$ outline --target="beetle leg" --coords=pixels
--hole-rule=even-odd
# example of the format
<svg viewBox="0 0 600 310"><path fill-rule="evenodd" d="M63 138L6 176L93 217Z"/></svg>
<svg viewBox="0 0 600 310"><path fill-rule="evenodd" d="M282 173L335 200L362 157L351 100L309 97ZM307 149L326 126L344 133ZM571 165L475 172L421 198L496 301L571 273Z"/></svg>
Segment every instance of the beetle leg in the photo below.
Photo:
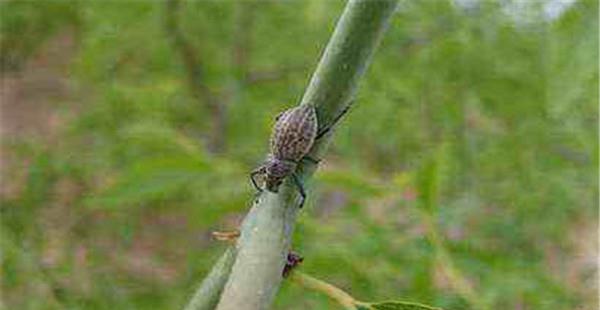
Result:
<svg viewBox="0 0 600 310"><path fill-rule="evenodd" d="M254 187L259 193L263 191L263 189L259 186L257 181L256 181L255 177L260 174L264 174L266 172L264 166L261 166L250 173L250 178L252 183Z"/></svg>
<svg viewBox="0 0 600 310"><path fill-rule="evenodd" d="M330 123L327 127L323 128L317 132L317 136L316 134L315 140L317 140L321 138L330 131L335 124L340 120L342 116L346 114L350 108L352 104L352 102L350 102Z"/></svg>
<svg viewBox="0 0 600 310"><path fill-rule="evenodd" d="M292 178L294 182L298 189L299 193L301 197L299 208L302 208L306 199L306 194L303 185L298 177L294 172L292 175Z"/></svg>
<svg viewBox="0 0 600 310"><path fill-rule="evenodd" d="M320 162L320 160L319 160L307 155L308 156L304 156L301 160L309 162L313 164L318 165Z"/></svg>

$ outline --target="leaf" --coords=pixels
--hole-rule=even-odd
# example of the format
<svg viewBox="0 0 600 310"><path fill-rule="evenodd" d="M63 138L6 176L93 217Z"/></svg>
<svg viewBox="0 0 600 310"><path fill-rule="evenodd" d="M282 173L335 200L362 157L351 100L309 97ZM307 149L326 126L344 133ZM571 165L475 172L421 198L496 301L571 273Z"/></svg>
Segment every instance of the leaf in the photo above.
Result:
<svg viewBox="0 0 600 310"><path fill-rule="evenodd" d="M196 179L201 178L210 168L208 163L199 158L177 155L179 156L159 157L142 160L135 164L129 169L117 180L116 184L100 195L92 198L88 203L97 204L109 207L119 206L125 204L132 204L155 199L165 198L177 192Z"/></svg>
<svg viewBox="0 0 600 310"><path fill-rule="evenodd" d="M443 183L443 178L445 170L447 167L449 142L438 145L434 153L424 160L418 172L417 179L417 189L419 193L418 204L419 207L424 210L430 212L434 211L437 207L441 190L440 188Z"/></svg>
<svg viewBox="0 0 600 310"><path fill-rule="evenodd" d="M357 305L357 309L362 309L383 310L443 310L440 308L434 307L417 303L402 301L383 301L385 302L367 303L362 303Z"/></svg>
<svg viewBox="0 0 600 310"><path fill-rule="evenodd" d="M141 152L150 153L159 151L168 152L174 152L183 153L192 156L202 156L202 150L199 144L170 126L154 121L139 121L123 128L120 134L128 144L127 147L130 148L133 146Z"/></svg>
<svg viewBox="0 0 600 310"><path fill-rule="evenodd" d="M369 196L375 196L380 195L383 191L382 186L362 175L356 173L332 170L320 172L319 180L331 185L345 189L352 193L362 197Z"/></svg>

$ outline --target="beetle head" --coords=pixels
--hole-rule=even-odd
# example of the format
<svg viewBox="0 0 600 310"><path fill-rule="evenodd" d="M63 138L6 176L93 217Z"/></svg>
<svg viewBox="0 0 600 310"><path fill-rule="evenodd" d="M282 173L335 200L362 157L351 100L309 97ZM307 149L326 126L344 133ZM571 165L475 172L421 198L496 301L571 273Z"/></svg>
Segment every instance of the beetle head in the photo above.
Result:
<svg viewBox="0 0 600 310"><path fill-rule="evenodd" d="M266 168L266 189L272 192L277 192L280 185L285 177L292 173L296 166L296 162L286 160L282 160L275 158L271 158L267 161Z"/></svg>

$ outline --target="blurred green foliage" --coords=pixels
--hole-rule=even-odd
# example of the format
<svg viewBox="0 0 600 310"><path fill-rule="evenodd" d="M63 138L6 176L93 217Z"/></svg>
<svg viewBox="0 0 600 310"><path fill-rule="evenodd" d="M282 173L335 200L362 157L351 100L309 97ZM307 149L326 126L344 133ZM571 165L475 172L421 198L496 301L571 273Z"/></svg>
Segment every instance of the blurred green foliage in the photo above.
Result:
<svg viewBox="0 0 600 310"><path fill-rule="evenodd" d="M404 1L359 91L356 103L336 134L334 146L310 187L310 200L296 229L294 248L306 258L302 270L345 288L360 300L410 299L448 309L595 309L598 200L598 1L578 0L555 19L543 13L547 3L533 1L517 10L516 1ZM66 29L75 29L76 49L67 74L72 98L52 103L64 120L52 139L47 136L3 137L3 177L1 245L3 306L8 309L175 309L182 306L225 247L210 240L210 231L235 228L253 196L246 174L263 159L274 115L298 101L345 3L338 1L307 0L290 2L184 2L177 13L179 26L201 66L204 85L226 109L221 152L213 152L205 145L216 121L206 103L193 95L185 62L170 39L174 32L165 26L166 5L161 2L89 2L3 1L0 5L0 45L3 80L19 73L30 58L44 52L44 44ZM327 309L337 307L324 297L286 282L276 300L276 309ZM19 104L8 101L2 109Z"/></svg>

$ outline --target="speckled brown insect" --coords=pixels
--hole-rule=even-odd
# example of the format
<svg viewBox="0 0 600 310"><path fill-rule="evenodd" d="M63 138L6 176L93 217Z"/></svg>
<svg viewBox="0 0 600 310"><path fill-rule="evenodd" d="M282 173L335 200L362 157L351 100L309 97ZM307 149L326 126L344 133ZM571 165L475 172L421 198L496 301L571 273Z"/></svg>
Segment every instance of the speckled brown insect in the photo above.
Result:
<svg viewBox="0 0 600 310"><path fill-rule="evenodd" d="M300 193L301 198L300 207L303 206L306 196L304 188L298 177L294 172L298 164L301 160L306 159L313 162L317 162L316 160L306 157L315 141L328 132L331 126L318 131L317 117L315 107L307 104L295 107L285 111L276 118L276 123L273 130L270 142L270 152L265 163L252 172L250 176L252 182L254 186L259 192L263 190L258 184L255 178L258 175L265 175L265 188L272 192L277 192L280 185L287 176L291 176ZM334 119L333 124L346 112L347 108Z"/></svg>

